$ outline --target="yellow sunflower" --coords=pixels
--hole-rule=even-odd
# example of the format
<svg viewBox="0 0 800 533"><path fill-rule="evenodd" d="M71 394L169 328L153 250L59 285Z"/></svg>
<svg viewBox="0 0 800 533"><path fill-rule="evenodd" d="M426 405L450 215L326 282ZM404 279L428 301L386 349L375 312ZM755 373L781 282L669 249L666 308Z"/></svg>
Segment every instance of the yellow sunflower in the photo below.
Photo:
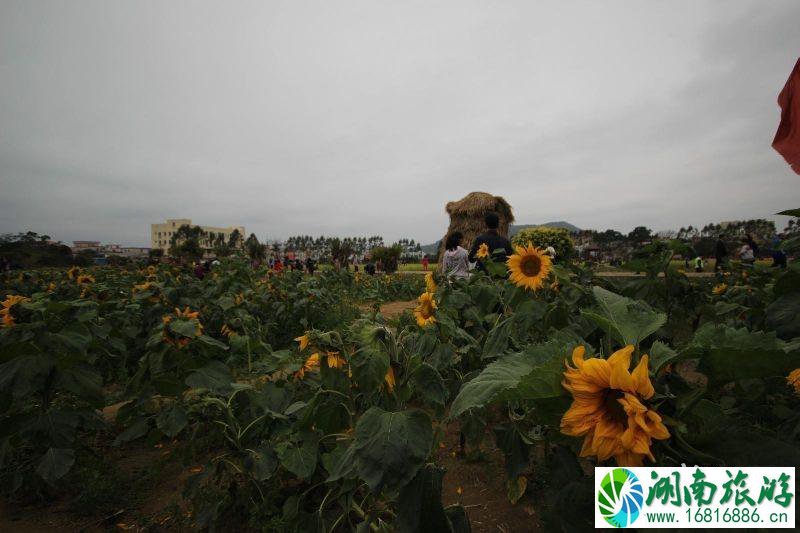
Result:
<svg viewBox="0 0 800 533"><path fill-rule="evenodd" d="M433 272L430 271L425 274L426 291L430 293L435 293L437 286L434 279Z"/></svg>
<svg viewBox="0 0 800 533"><path fill-rule="evenodd" d="M2 327L11 327L16 323L12 309L16 305L29 300L30 299L19 295L7 295L5 300L0 303L2 307L0 310L0 316L2 316Z"/></svg>
<svg viewBox="0 0 800 533"><path fill-rule="evenodd" d="M724 283L722 283L713 287L712 292L715 295L720 295L724 294L727 290L728 289L728 285Z"/></svg>
<svg viewBox="0 0 800 533"><path fill-rule="evenodd" d="M426 292L418 297L418 305L413 312L419 326L422 327L436 322L435 316L435 310L438 308L433 294L429 292Z"/></svg>
<svg viewBox="0 0 800 533"><path fill-rule="evenodd" d="M340 352L336 351L327 351L327 363L330 368L342 368L345 366L346 362L345 358L340 355Z"/></svg>
<svg viewBox="0 0 800 533"><path fill-rule="evenodd" d="M230 338L239 334L238 333L227 325L228 324L223 324L222 328L221 329L221 334L229 338Z"/></svg>
<svg viewBox="0 0 800 533"><path fill-rule="evenodd" d="M75 278L79 275L80 271L78 267L71 267L67 272L68 278L71 280L75 279Z"/></svg>
<svg viewBox="0 0 800 533"><path fill-rule="evenodd" d="M516 253L508 258L506 263L509 269L510 280L516 285L526 289L537 290L543 286L543 283L551 271L551 258L541 250L529 244L527 247L516 246Z"/></svg>
<svg viewBox="0 0 800 533"><path fill-rule="evenodd" d="M384 378L388 392L391 393L393 392L396 384L393 368L389 366Z"/></svg>
<svg viewBox="0 0 800 533"><path fill-rule="evenodd" d="M190 339L186 337L176 337L167 326L174 319L182 319L195 321L195 329L194 336L197 337L201 336L203 332L203 327L199 320L199 312L190 310L187 305L182 312L179 308L175 308L174 315L166 315L161 318L164 325L162 336L164 342L173 346L179 349L185 346L189 343Z"/></svg>
<svg viewBox="0 0 800 533"><path fill-rule="evenodd" d="M86 274L77 275L76 282L79 285L86 285L95 282L95 278L93 276Z"/></svg>
<svg viewBox="0 0 800 533"><path fill-rule="evenodd" d="M314 353L306 360L304 364L293 376L297 379L303 379L306 372L310 372L315 370L319 368L320 362L320 357L319 353Z"/></svg>
<svg viewBox="0 0 800 533"><path fill-rule="evenodd" d="M475 254L477 258L482 259L489 257L490 253L487 243L482 243L479 247Z"/></svg>
<svg viewBox="0 0 800 533"><path fill-rule="evenodd" d="M797 368L789 373L787 377L787 383L792 386L797 394L800 394L800 368Z"/></svg>
<svg viewBox="0 0 800 533"><path fill-rule="evenodd" d="M579 346L574 349L572 356L573 367L567 363L562 384L573 396L573 402L562 418L560 428L562 433L570 436L585 437L581 457L594 456L601 461L614 457L619 466L641 466L645 457L655 461L650 448L653 439L664 440L670 436L658 413L641 402L652 397L655 393L648 374L648 356L644 354L632 374L629 369L633 347L629 345L613 354L608 359L592 358L584 361L584 346Z"/></svg>
<svg viewBox="0 0 800 533"><path fill-rule="evenodd" d="M309 338L308 333L305 333L305 334L301 336L293 339L299 343L299 347L300 351L303 351L309 344Z"/></svg>

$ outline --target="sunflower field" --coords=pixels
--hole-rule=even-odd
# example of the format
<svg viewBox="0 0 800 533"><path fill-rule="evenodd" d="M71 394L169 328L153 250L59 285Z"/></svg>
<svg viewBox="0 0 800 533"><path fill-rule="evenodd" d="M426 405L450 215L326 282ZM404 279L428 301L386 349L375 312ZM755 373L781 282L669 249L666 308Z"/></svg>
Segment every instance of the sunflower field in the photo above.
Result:
<svg viewBox="0 0 800 533"><path fill-rule="evenodd" d="M437 457L447 432L457 432L461 460L480 460L482 450L495 449L503 456L506 498L511 504L534 503L543 528L570 531L592 528L592 465L800 465L800 264L781 270L758 267L690 279L671 266L672 252L664 249L638 260L643 277L600 278L582 265L553 262L536 247L519 247L506 263L494 263L489 252L481 259L484 268L467 279L447 279L438 274L381 276L325 271L315 276L254 270L241 259L228 259L200 280L178 267L59 269L16 272L3 278L0 341L0 487L7 502L87 501L87 481L112 450L157 447L169 461L183 465L180 505L158 520L128 516L125 527L282 531L470 531L475 511L443 501L442 488L447 472ZM380 313L380 303L414 299L415 308L393 318Z"/></svg>

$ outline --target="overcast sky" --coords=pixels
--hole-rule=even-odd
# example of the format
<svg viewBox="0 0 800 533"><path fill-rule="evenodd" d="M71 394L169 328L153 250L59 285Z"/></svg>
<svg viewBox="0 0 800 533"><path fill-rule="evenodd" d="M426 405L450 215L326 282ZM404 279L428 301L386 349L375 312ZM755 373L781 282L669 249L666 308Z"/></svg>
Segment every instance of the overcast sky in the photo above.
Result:
<svg viewBox="0 0 800 533"><path fill-rule="evenodd" d="M800 1L482 1L336 0L306 1L0 1L0 233L33 230L66 241L85 239L149 246L149 223L180 216L207 225L242 225L262 238L283 238L295 234L408 236L429 243L441 237L448 223L443 204L478 189L503 196L512 204L518 223L565 220L584 228L629 230L642 223L656 230L741 218L763 217L800 205L800 180L770 146L780 117L776 99L800 53Z"/></svg>

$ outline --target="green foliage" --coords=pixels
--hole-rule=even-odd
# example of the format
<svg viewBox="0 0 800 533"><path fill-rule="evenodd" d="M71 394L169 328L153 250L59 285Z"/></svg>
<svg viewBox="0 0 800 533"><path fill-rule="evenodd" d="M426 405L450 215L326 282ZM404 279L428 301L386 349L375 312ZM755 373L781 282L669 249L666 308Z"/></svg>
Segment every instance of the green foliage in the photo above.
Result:
<svg viewBox="0 0 800 533"><path fill-rule="evenodd" d="M574 255L574 244L568 231L562 228L543 227L528 228L520 231L512 237L512 244L520 246L525 246L529 244L542 249L552 246L555 250L557 260L568 259Z"/></svg>

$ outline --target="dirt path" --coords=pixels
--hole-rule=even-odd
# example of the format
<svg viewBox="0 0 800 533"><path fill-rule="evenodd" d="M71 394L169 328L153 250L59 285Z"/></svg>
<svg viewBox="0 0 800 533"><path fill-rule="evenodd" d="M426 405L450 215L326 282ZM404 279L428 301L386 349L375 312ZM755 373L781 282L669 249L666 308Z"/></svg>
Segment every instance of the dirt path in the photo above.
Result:
<svg viewBox="0 0 800 533"><path fill-rule="evenodd" d="M407 310L413 310L418 304L417 300L412 300L408 301L398 301L388 302L380 305L380 313L389 319L395 318L399 316ZM368 312L372 310L372 304L363 304L358 307L363 311Z"/></svg>
<svg viewBox="0 0 800 533"><path fill-rule="evenodd" d="M451 424L448 428L440 449L435 453L437 462L447 470L443 479L442 501L445 506L458 503L465 507L470 520L472 533L530 533L544 530L537 515L536 496L527 492L516 504L511 504L507 498L506 475L502 453L491 442L491 437L487 435L483 448L486 455L485 460L471 462L458 455L459 445L458 424Z"/></svg>

